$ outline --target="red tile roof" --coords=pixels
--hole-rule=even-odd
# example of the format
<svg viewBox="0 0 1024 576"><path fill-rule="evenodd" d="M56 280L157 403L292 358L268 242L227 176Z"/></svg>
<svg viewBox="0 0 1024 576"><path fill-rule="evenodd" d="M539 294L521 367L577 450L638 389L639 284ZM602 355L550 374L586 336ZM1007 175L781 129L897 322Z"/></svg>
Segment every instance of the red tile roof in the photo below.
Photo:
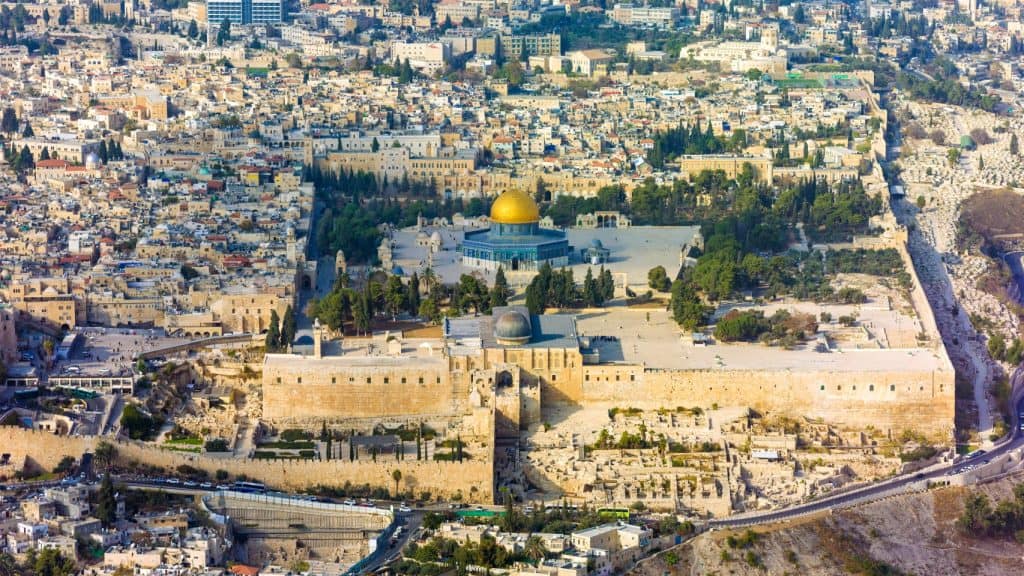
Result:
<svg viewBox="0 0 1024 576"><path fill-rule="evenodd" d="M48 159L44 160L41 160L35 163L36 168L66 168L71 165L66 161L59 159Z"/></svg>

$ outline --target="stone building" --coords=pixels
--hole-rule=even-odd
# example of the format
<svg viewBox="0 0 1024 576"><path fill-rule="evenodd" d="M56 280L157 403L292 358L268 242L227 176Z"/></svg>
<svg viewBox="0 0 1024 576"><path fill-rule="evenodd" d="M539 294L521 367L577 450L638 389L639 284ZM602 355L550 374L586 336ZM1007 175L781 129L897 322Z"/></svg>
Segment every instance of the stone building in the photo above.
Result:
<svg viewBox="0 0 1024 576"><path fill-rule="evenodd" d="M70 328L76 326L80 318L85 317L85 301L81 294L76 295L68 278L35 278L24 275L14 278L7 289L1 293L4 297L23 318L61 328Z"/></svg>

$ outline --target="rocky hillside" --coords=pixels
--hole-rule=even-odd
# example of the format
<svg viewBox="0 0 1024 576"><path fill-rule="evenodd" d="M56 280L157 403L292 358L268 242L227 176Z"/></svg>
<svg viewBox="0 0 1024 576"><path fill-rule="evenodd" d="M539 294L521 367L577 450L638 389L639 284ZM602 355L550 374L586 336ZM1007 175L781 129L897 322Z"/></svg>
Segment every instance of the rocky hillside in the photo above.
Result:
<svg viewBox="0 0 1024 576"><path fill-rule="evenodd" d="M1002 481L971 488L940 488L924 493L901 496L793 523L770 526L751 531L718 531L705 534L660 554L637 567L632 573L637 576L690 575L836 575L861 574L869 576L911 574L922 576L957 575L1018 575L1024 573L1024 545L1006 538L988 537L975 538L961 533L955 525L964 509L965 499L972 493L986 493L994 508L1000 500L1014 500L1013 481Z"/></svg>

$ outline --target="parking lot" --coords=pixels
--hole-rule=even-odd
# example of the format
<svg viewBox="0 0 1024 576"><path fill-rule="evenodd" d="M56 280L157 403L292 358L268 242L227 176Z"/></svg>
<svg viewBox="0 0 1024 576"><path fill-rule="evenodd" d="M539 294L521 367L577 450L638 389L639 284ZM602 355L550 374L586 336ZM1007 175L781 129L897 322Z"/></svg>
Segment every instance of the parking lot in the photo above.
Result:
<svg viewBox="0 0 1024 576"><path fill-rule="evenodd" d="M78 331L80 338L66 359L56 360L51 371L51 376L76 376L80 375L99 376L131 376L136 358L142 351L187 342L187 338L167 337L162 329L129 329L83 328Z"/></svg>

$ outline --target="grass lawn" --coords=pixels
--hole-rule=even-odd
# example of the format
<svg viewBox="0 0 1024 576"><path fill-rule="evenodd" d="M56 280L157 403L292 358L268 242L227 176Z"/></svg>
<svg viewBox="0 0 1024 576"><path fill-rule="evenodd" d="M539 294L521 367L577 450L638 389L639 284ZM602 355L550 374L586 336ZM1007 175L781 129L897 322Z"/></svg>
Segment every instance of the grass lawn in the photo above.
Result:
<svg viewBox="0 0 1024 576"><path fill-rule="evenodd" d="M169 440L165 441L165 444L181 445L198 446L202 446L203 442L202 438L191 436L193 437L187 437Z"/></svg>
<svg viewBox="0 0 1024 576"><path fill-rule="evenodd" d="M164 445L163 448L167 450L181 452L196 453L200 453L202 450L201 446L196 446L168 445Z"/></svg>

